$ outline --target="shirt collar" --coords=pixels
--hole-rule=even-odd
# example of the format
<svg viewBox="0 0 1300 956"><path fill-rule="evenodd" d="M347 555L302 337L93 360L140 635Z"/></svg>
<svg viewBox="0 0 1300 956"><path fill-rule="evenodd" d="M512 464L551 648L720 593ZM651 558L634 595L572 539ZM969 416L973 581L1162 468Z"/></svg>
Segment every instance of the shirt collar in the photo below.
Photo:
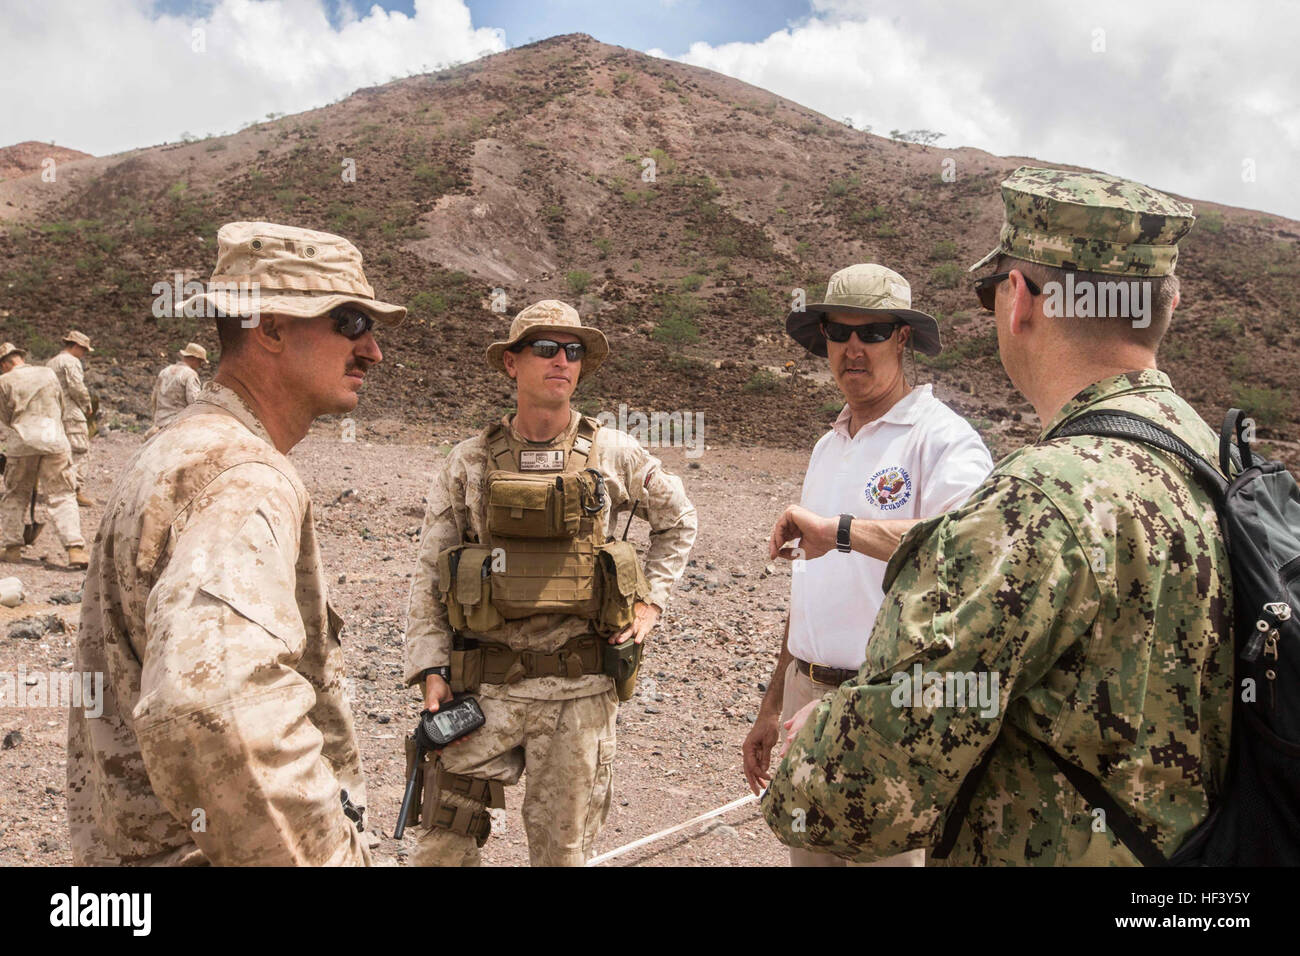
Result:
<svg viewBox="0 0 1300 956"><path fill-rule="evenodd" d="M1039 440L1044 439L1054 429L1068 420L1077 416L1087 409L1120 395L1141 391L1147 391L1159 389L1172 390L1171 382L1166 374L1153 368L1131 371L1103 379L1084 388L1065 404L1043 430Z"/></svg>
<svg viewBox="0 0 1300 956"><path fill-rule="evenodd" d="M204 403L216 406L231 415L263 441L275 448L274 443L255 413L239 395L229 388L212 381L204 385L195 403Z"/></svg>
<svg viewBox="0 0 1300 956"><path fill-rule="evenodd" d="M914 425L919 421L932 398L932 385L926 384L914 387L881 416L873 421L865 424L858 434L873 425L882 424ZM848 430L852 415L851 409L846 402L831 429L847 439L852 440Z"/></svg>
<svg viewBox="0 0 1300 956"><path fill-rule="evenodd" d="M549 442L537 442L526 438L519 433L515 427L515 413L508 413L502 417L502 421L513 438L524 443L534 445L550 445L558 443L568 444L576 430L580 416L578 412L571 408L569 425L564 431Z"/></svg>

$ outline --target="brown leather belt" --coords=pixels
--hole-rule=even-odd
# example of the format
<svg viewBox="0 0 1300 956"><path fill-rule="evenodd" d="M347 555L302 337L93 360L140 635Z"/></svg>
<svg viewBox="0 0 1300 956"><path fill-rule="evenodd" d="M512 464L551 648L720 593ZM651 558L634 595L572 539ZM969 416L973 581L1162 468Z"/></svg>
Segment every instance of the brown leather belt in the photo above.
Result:
<svg viewBox="0 0 1300 956"><path fill-rule="evenodd" d="M833 686L837 687L850 679L855 678L858 672L856 669L844 669L830 667L814 663L810 663L798 658L794 658L797 669L815 683L827 686Z"/></svg>

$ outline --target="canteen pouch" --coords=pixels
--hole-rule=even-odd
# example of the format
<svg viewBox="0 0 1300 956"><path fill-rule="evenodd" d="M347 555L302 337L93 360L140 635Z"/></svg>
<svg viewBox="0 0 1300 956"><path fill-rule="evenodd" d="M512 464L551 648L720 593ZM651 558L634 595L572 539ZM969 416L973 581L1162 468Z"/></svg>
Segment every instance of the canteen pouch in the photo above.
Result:
<svg viewBox="0 0 1300 956"><path fill-rule="evenodd" d="M513 538L572 538L578 534L581 524L585 474L579 473L553 473L530 475L498 470L490 472L487 479L487 528L490 535ZM592 484L588 477L585 484Z"/></svg>
<svg viewBox="0 0 1300 956"><path fill-rule="evenodd" d="M642 656L643 644L639 644L630 638L622 643L612 645L605 641L603 647L603 672L614 680L617 697L620 702L630 700L634 695L637 677Z"/></svg>
<svg viewBox="0 0 1300 956"><path fill-rule="evenodd" d="M447 609L450 626L455 630L470 630L480 632L499 626L504 620L492 603L492 549L477 545L458 545L440 552L438 556L439 587L442 600Z"/></svg>
<svg viewBox="0 0 1300 956"><path fill-rule="evenodd" d="M598 630L605 634L613 633L631 624L634 619L634 603L647 589L634 546L628 541L611 541L597 547L597 557L600 580L600 600L599 617L597 622Z"/></svg>

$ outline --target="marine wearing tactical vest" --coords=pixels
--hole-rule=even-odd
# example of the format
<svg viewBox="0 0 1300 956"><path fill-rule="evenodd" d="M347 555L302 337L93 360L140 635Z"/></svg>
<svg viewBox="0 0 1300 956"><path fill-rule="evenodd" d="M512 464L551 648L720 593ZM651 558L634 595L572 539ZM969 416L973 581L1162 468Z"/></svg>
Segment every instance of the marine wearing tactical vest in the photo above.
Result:
<svg viewBox="0 0 1300 956"><path fill-rule="evenodd" d="M696 528L695 512L678 480L630 436L574 412L569 401L580 375L592 373L609 352L601 332L582 325L575 309L551 299L526 308L513 321L509 339L488 348L488 361L517 381L519 410L454 448L430 487L419 564L413 579L407 634L407 682L424 684L426 709L435 710L458 694L475 694L488 723L418 767L422 797L413 801L407 823L424 826L415 862L426 865L476 864L490 830L490 809L504 807L504 786L516 783L526 766L529 776L522 814L534 865L583 865L610 805L617 701L632 696L643 640L656 623L670 591L685 566ZM629 510L649 520L652 534L643 574L634 546L614 533ZM414 742L408 740L408 760L414 760Z"/></svg>

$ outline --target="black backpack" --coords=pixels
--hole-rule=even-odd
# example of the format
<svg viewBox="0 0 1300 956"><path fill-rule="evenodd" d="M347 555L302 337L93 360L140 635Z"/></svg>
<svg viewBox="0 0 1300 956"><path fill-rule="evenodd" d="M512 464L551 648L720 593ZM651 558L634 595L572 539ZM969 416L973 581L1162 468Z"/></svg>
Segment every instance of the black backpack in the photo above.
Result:
<svg viewBox="0 0 1300 956"><path fill-rule="evenodd" d="M1227 773L1207 816L1168 859L1094 776L1043 745L1044 751L1091 805L1105 809L1107 825L1140 862L1148 866L1206 866L1300 865L1300 488L1282 463L1259 459L1251 452L1245 412L1231 408L1221 430L1219 470L1171 432L1141 416L1118 410L1098 410L1084 414L1053 431L1048 438L1088 435L1136 440L1181 457L1214 500L1232 569L1235 670L1233 721ZM987 760L987 755L963 785L933 857L943 859L952 848Z"/></svg>

